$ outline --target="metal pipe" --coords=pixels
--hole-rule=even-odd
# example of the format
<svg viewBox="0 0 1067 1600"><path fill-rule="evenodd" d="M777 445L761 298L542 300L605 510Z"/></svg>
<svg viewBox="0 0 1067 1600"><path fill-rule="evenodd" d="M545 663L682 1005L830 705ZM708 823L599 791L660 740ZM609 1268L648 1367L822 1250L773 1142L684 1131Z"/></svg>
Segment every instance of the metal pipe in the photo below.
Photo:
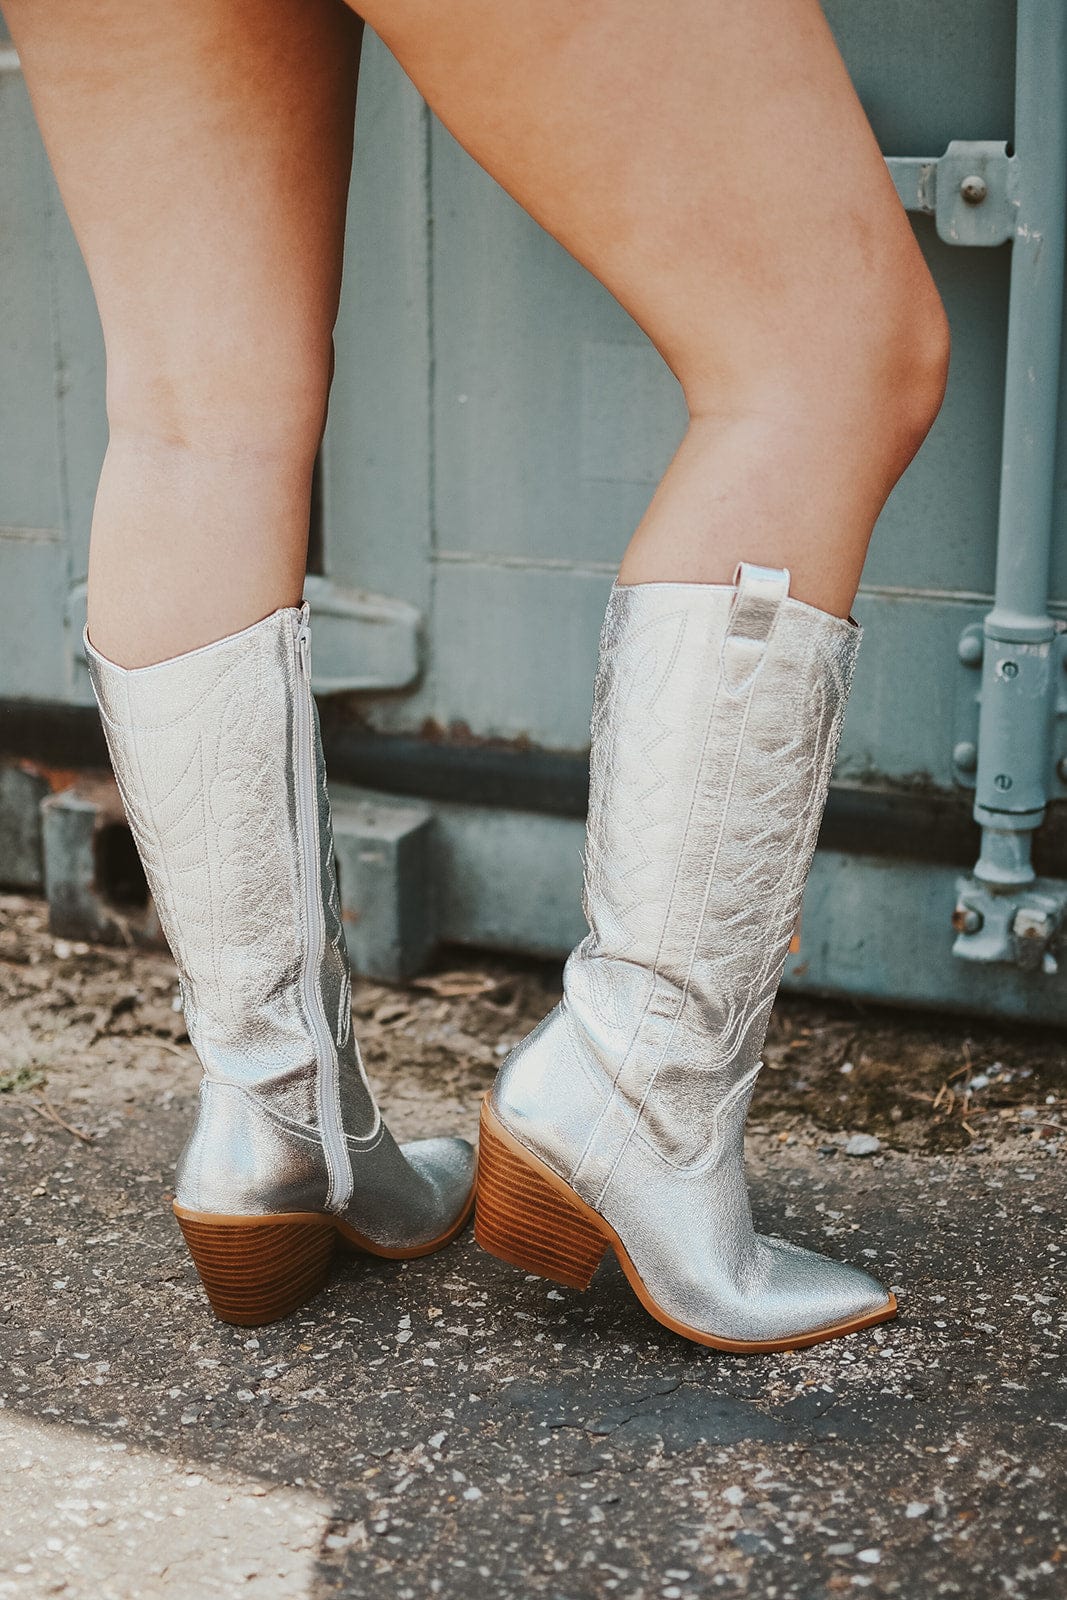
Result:
<svg viewBox="0 0 1067 1600"><path fill-rule="evenodd" d="M1020 209L1012 246L1000 499L994 606L986 618L975 813L983 829L983 847L974 875L991 888L1021 887L1034 879L1030 850L1032 834L1043 819L1047 800L1056 657L1052 642L1057 631L1048 611L1067 213L1067 9L1060 0L1018 0L1015 153L1018 164Z"/></svg>

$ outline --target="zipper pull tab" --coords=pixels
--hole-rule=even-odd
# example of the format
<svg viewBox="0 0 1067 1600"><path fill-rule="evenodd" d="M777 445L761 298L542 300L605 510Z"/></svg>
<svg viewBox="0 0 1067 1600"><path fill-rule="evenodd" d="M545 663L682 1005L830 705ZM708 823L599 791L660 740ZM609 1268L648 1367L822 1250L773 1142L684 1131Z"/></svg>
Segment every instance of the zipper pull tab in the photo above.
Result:
<svg viewBox="0 0 1067 1600"><path fill-rule="evenodd" d="M305 673L310 683L310 604L305 600L300 607L297 626L296 639L300 659Z"/></svg>

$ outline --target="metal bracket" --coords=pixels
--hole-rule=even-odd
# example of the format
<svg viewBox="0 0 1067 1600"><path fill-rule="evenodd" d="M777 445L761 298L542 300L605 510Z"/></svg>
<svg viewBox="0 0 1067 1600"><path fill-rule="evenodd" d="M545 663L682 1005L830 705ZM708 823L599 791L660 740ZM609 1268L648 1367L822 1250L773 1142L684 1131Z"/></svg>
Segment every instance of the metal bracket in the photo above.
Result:
<svg viewBox="0 0 1067 1600"><path fill-rule="evenodd" d="M1025 889L1011 893L997 893L974 878L959 879L957 901L952 920L957 936L952 949L957 958L982 963L1008 963L1024 969L1051 975L1058 971L1056 948L1067 911L1067 882L1039 879Z"/></svg>
<svg viewBox="0 0 1067 1600"><path fill-rule="evenodd" d="M952 245L988 247L1002 244L1016 235L1020 206L1017 157L1009 154L1004 142L953 140L940 158L887 157L887 165L905 209L934 216L939 238Z"/></svg>
<svg viewBox="0 0 1067 1600"><path fill-rule="evenodd" d="M1006 809L1002 812L978 805L975 816L983 823L983 850L973 876L959 880L952 922L957 934L952 951L960 959L980 963L1005 963L1028 971L1054 975L1059 969L1057 950L1067 926L1067 881L1034 878L1029 862L1029 820ZM963 630L956 648L964 673L957 701L953 762L956 779L963 786L975 789L978 775L979 729L987 650L995 651L993 683L1013 687L1025 677L1031 653L1034 657L1034 692L1051 704L1052 725L1045 752L1048 769L1042 781L1040 760L1022 763L1023 790L1067 794L1067 756L1058 755L1067 742L1067 634L1060 622L1051 640L1035 643L1017 640L1006 643L988 636L986 623L973 623ZM995 720L994 732L1001 730L1007 753L1003 786L1007 798L1014 782L1012 755L1019 756L1012 743L1019 736L1015 724L1003 715ZM1049 651L1052 661L1043 668L1039 656Z"/></svg>
<svg viewBox="0 0 1067 1600"><path fill-rule="evenodd" d="M974 622L964 629L958 641L957 654L964 671L957 674L957 690L954 721L952 757L955 780L960 786L974 790L976 783L978 752L978 735L981 699L981 669L984 652L984 630L981 622Z"/></svg>
<svg viewBox="0 0 1067 1600"><path fill-rule="evenodd" d="M323 576L308 575L303 589L310 606L314 625L313 656L313 688L317 694L394 691L410 687L420 675L422 619L419 609L404 601L340 585ZM79 704L95 704L81 645L81 636L86 618L86 584L73 586L67 597L66 622L73 699Z"/></svg>
<svg viewBox="0 0 1067 1600"><path fill-rule="evenodd" d="M405 601L341 585L326 577L309 575L305 580L304 595L310 605L315 632L312 657L313 689L320 694L360 691L365 692L393 691L410 687L420 675L420 645L422 616L418 609Z"/></svg>

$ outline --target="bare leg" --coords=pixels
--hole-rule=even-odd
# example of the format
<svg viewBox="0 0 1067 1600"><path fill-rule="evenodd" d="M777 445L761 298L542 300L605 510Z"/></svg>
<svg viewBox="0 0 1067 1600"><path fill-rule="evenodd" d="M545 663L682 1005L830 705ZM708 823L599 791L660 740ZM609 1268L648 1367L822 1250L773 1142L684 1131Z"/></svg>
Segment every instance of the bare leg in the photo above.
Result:
<svg viewBox="0 0 1067 1600"><path fill-rule="evenodd" d="M949 344L943 310L817 0L675 0L667 9L642 0L545 0L523 8L504 0L359 0L358 9L385 40L441 119L478 162L614 293L656 345L682 385L691 417L687 433L625 556L622 580L729 581L738 558L791 567L797 597L843 615L851 605L874 520L935 417L943 393Z"/></svg>
<svg viewBox="0 0 1067 1600"><path fill-rule="evenodd" d="M483 1111L476 1239L513 1266L584 1288L610 1244L647 1309L674 1332L734 1352L785 1349L869 1326L895 1314L895 1299L867 1274L756 1234L745 1190L743 1127L770 1013L807 877L855 661L858 631L841 619L852 600L874 518L939 406L947 356L943 313L816 0L545 0L523 7L506 0L366 0L363 8L436 111L476 159L612 291L654 341L683 386L691 417L685 439L631 545L609 602L594 688L583 906L590 926L563 967L563 1003L508 1054ZM791 569L792 581L747 567L732 596L708 585L730 581L736 561Z"/></svg>
<svg viewBox="0 0 1067 1600"><path fill-rule="evenodd" d="M110 440L95 509L89 571L89 635L102 653L126 667L164 659L242 628L281 606L299 603L304 573L311 471L324 420L338 291L362 23L338 1L201 0L166 8L109 0L84 9L53 0L5 0L5 7L63 197L92 278L107 346Z"/></svg>
<svg viewBox="0 0 1067 1600"><path fill-rule="evenodd" d="M93 279L107 343L111 438L93 526L87 661L118 783L154 902L177 964L190 1039L206 1071L193 1129L176 1168L174 1210L217 1316L244 1327L274 1321L296 1309L324 1285L338 1234L371 1254L422 1256L456 1236L473 1204L474 1150L452 1137L396 1146L367 1082L352 1031L346 951L317 717L311 692L307 627L292 611L303 585L312 463L323 423L330 373L361 24L338 0L195 0L173 7L105 0L80 12L58 0L5 0L60 184Z"/></svg>

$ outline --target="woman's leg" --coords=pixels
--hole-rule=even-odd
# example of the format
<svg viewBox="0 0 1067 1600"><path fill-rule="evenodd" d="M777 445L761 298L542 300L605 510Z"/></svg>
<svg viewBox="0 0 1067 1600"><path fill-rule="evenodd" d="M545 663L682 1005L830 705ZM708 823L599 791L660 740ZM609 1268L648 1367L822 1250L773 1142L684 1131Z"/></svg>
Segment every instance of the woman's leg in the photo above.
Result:
<svg viewBox="0 0 1067 1600"><path fill-rule="evenodd" d="M796 596L843 615L851 605L875 517L938 412L949 345L944 312L817 0L675 0L666 8L638 0L548 0L518 8L508 0L355 0L451 132L503 187L609 288L653 341L683 387L690 414L688 431L625 555L622 579L728 581L739 557L791 569Z"/></svg>
<svg viewBox="0 0 1067 1600"><path fill-rule="evenodd" d="M59 0L5 0L5 8L63 198L91 275L107 346L109 441L94 515L89 572L90 637L105 655L128 667L156 661L233 632L284 605L299 604L304 574L312 468L324 421L338 292L362 23L337 0L198 0L165 9L118 0L74 8Z"/></svg>
<svg viewBox="0 0 1067 1600"><path fill-rule="evenodd" d="M584 904L590 928L564 966L564 1002L507 1057L483 1112L477 1239L512 1264L583 1288L610 1244L650 1312L698 1342L733 1350L791 1349L892 1317L896 1301L865 1273L755 1233L745 1187L743 1128L769 1017L812 856L855 662L859 631L847 619L874 519L938 410L948 350L942 309L816 0L547 0L522 8L503 0L367 0L361 9L465 147L619 299L650 336L682 384L691 416L686 436L630 546L609 602L594 690Z"/></svg>
<svg viewBox="0 0 1067 1600"><path fill-rule="evenodd" d="M58 178L93 279L106 338L111 438L93 526L87 661L120 789L151 892L177 964L190 1039L205 1069L195 1125L177 1166L174 1209L216 1314L241 1325L283 1317L323 1286L338 1235L379 1256L418 1256L445 1244L462 1227L473 1199L474 1152L464 1140L443 1137L398 1148L383 1122L352 1036L349 973L310 664L310 622L301 606L311 473L326 411L361 24L335 0L194 0L172 9L108 0L80 12L58 0L4 0Z"/></svg>

